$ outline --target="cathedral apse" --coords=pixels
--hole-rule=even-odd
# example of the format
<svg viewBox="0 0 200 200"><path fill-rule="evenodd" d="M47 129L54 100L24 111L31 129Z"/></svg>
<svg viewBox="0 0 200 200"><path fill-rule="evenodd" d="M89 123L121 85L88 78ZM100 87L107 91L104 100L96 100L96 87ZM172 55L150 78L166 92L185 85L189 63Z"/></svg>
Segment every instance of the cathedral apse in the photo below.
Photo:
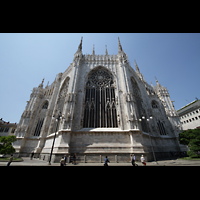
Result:
<svg viewBox="0 0 200 200"><path fill-rule="evenodd" d="M157 160L158 159L170 156L170 152L178 152L186 150L178 142L178 136L180 124L179 118L174 108L167 89L159 83L155 86L146 82L135 60L135 71L131 66L127 55L122 48L119 38L118 39L118 55L109 55L106 47L104 55L96 55L94 48L92 54L83 54L82 49L82 38L72 62L65 72L57 74L53 83L44 87L44 79L38 87L33 88L30 98L22 115L15 134L17 140L14 144L16 152L19 156L29 156L32 151L41 159L48 161L53 143L52 162L58 162L63 155L71 156L76 152L80 162L102 162L103 157L107 155L112 162L126 162L134 152L137 161L143 153L147 161L154 159L152 149L154 149ZM55 118L60 112L60 118L56 122Z"/></svg>

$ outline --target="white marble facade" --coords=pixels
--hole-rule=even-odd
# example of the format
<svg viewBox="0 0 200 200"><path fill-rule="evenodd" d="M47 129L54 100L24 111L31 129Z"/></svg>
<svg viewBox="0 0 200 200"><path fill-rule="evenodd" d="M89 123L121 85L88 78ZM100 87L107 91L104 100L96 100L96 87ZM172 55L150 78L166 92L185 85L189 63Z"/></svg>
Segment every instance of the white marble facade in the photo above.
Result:
<svg viewBox="0 0 200 200"><path fill-rule="evenodd" d="M164 157L170 156L170 152L184 151L184 148L178 142L178 135L181 125L166 87L161 86L157 81L157 86L150 85L146 82L135 60L135 70L129 65L128 56L124 53L118 37L118 55L108 55L107 48L104 55L96 55L94 49L91 55L82 53L82 39L75 54L73 61L64 73L59 73L56 77L54 82L50 85L43 86L43 82L37 87L33 89L15 133L17 140L14 144L17 154L28 156L33 150L42 159L48 160L52 145L57 125L58 125L52 158L54 162L58 162L61 156L76 153L81 162L99 162L107 154L111 160L118 162L123 162L130 158L130 154L134 152L137 160L143 153L147 160L152 160L152 146L158 159ZM63 116L59 123L52 117L57 116L58 112Z"/></svg>

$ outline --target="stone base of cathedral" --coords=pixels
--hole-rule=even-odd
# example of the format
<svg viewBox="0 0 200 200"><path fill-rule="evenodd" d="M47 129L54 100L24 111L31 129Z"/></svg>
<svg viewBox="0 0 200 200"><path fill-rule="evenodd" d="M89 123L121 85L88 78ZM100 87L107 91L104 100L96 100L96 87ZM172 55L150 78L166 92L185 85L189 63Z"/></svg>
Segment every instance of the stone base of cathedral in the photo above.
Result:
<svg viewBox="0 0 200 200"><path fill-rule="evenodd" d="M104 129L82 129L79 131L62 130L57 133L52 156L52 162L59 162L62 156L67 155L68 159L68 162L70 162L70 156L72 157L76 152L77 156L77 162L88 162L100 163L104 161L106 155L111 162L131 162L131 154L135 153L136 161L140 161L141 155L144 155L146 161L154 161L152 150L152 148L149 135L138 130L121 130L117 128ZM151 137L153 146L157 160L168 158L168 159L172 157L173 153L181 151L179 146L177 146L177 139L168 137L163 138L159 137ZM49 159L54 136L54 134L52 134L47 137L46 142L40 154L38 155L40 159L48 161Z"/></svg>
<svg viewBox="0 0 200 200"><path fill-rule="evenodd" d="M119 154L111 153L104 153L100 154L98 153L92 154L88 154L76 153L77 157L76 162L79 163L104 163L105 157L107 156L110 162L113 163L124 163L131 162L131 153L117 153ZM72 158L73 154L52 154L52 157L51 162L55 163L59 163L61 158L65 155L67 155L67 163L68 163L72 162ZM134 154L136 158L136 162L140 162L140 158L142 154L145 158L145 159L147 162L154 161L153 153L151 152L147 153L134 153ZM170 152L157 152L155 153L156 157L156 160L170 159L174 158ZM50 154L43 154L43 153L39 155L39 158L48 162L49 160ZM71 160L70 158L71 156Z"/></svg>
<svg viewBox="0 0 200 200"><path fill-rule="evenodd" d="M148 133L144 133L137 129L127 130L122 130L118 128L110 128L100 129L98 128L92 129L85 128L78 131L65 130L61 130L56 133L56 137L51 162L59 162L62 156L67 155L68 157L68 162L70 162L70 156L72 157L76 152L77 156L77 162L104 162L105 157L106 155L111 162L131 162L131 154L135 153L136 161L140 161L141 155L144 155L146 161L153 161L153 148L156 156L156 160L167 158L171 158L176 152L187 151L178 144L177 138L165 136L161 137L152 137L150 138ZM30 156L32 151L36 152L35 153L34 157L37 157L43 160L49 161L50 154L55 134L53 133L45 138L45 142L42 143L40 138L26 138L25 144L23 148L19 148L23 142L19 137L15 144L16 152L15 156L20 155L21 157L26 156Z"/></svg>

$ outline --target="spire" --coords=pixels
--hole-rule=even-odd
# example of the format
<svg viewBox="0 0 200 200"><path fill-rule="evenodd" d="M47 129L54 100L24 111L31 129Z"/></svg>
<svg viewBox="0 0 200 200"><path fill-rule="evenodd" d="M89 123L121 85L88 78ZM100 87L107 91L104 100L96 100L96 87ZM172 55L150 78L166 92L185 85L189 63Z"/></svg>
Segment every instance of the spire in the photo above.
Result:
<svg viewBox="0 0 200 200"><path fill-rule="evenodd" d="M77 58L81 58L82 56L82 43L83 37L81 37L81 41L78 47L78 49L74 55L74 60L73 60L74 62Z"/></svg>
<svg viewBox="0 0 200 200"><path fill-rule="evenodd" d="M78 51L82 51L82 43L83 37L81 37L81 41L78 47Z"/></svg>
<svg viewBox="0 0 200 200"><path fill-rule="evenodd" d="M45 88L47 88L49 84L49 80L48 82Z"/></svg>
<svg viewBox="0 0 200 200"><path fill-rule="evenodd" d="M39 87L43 88L44 79L43 77L42 83L37 87Z"/></svg>
<svg viewBox="0 0 200 200"><path fill-rule="evenodd" d="M123 52L122 48L119 37L118 38L118 52L119 54L122 50Z"/></svg>
<svg viewBox="0 0 200 200"><path fill-rule="evenodd" d="M91 54L95 55L95 51L94 48L95 50L95 45L93 43L93 53Z"/></svg>
<svg viewBox="0 0 200 200"><path fill-rule="evenodd" d="M156 82L158 87L162 87L161 86L156 77L155 76Z"/></svg>
<svg viewBox="0 0 200 200"><path fill-rule="evenodd" d="M105 45L105 55L108 55L107 49L107 45Z"/></svg>
<svg viewBox="0 0 200 200"><path fill-rule="evenodd" d="M135 64L135 66L136 72L140 73L139 68L137 64L135 59L134 58Z"/></svg>
<svg viewBox="0 0 200 200"><path fill-rule="evenodd" d="M158 81L156 77L155 78L155 79L158 84Z"/></svg>

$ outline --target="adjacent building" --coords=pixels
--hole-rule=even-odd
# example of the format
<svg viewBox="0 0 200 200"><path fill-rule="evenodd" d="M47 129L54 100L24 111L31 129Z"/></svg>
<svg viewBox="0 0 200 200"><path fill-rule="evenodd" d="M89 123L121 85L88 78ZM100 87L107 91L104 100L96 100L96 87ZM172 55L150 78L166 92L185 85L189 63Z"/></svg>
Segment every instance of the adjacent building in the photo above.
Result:
<svg viewBox="0 0 200 200"><path fill-rule="evenodd" d="M193 129L198 128L200 128L200 100L197 99L192 102L181 108L182 109L177 110L177 112L179 116L180 121L182 125L183 130Z"/></svg>
<svg viewBox="0 0 200 200"><path fill-rule="evenodd" d="M0 137L3 136L15 135L14 134L14 133L17 127L17 124L16 123L12 123L4 121L2 117L0 120Z"/></svg>

